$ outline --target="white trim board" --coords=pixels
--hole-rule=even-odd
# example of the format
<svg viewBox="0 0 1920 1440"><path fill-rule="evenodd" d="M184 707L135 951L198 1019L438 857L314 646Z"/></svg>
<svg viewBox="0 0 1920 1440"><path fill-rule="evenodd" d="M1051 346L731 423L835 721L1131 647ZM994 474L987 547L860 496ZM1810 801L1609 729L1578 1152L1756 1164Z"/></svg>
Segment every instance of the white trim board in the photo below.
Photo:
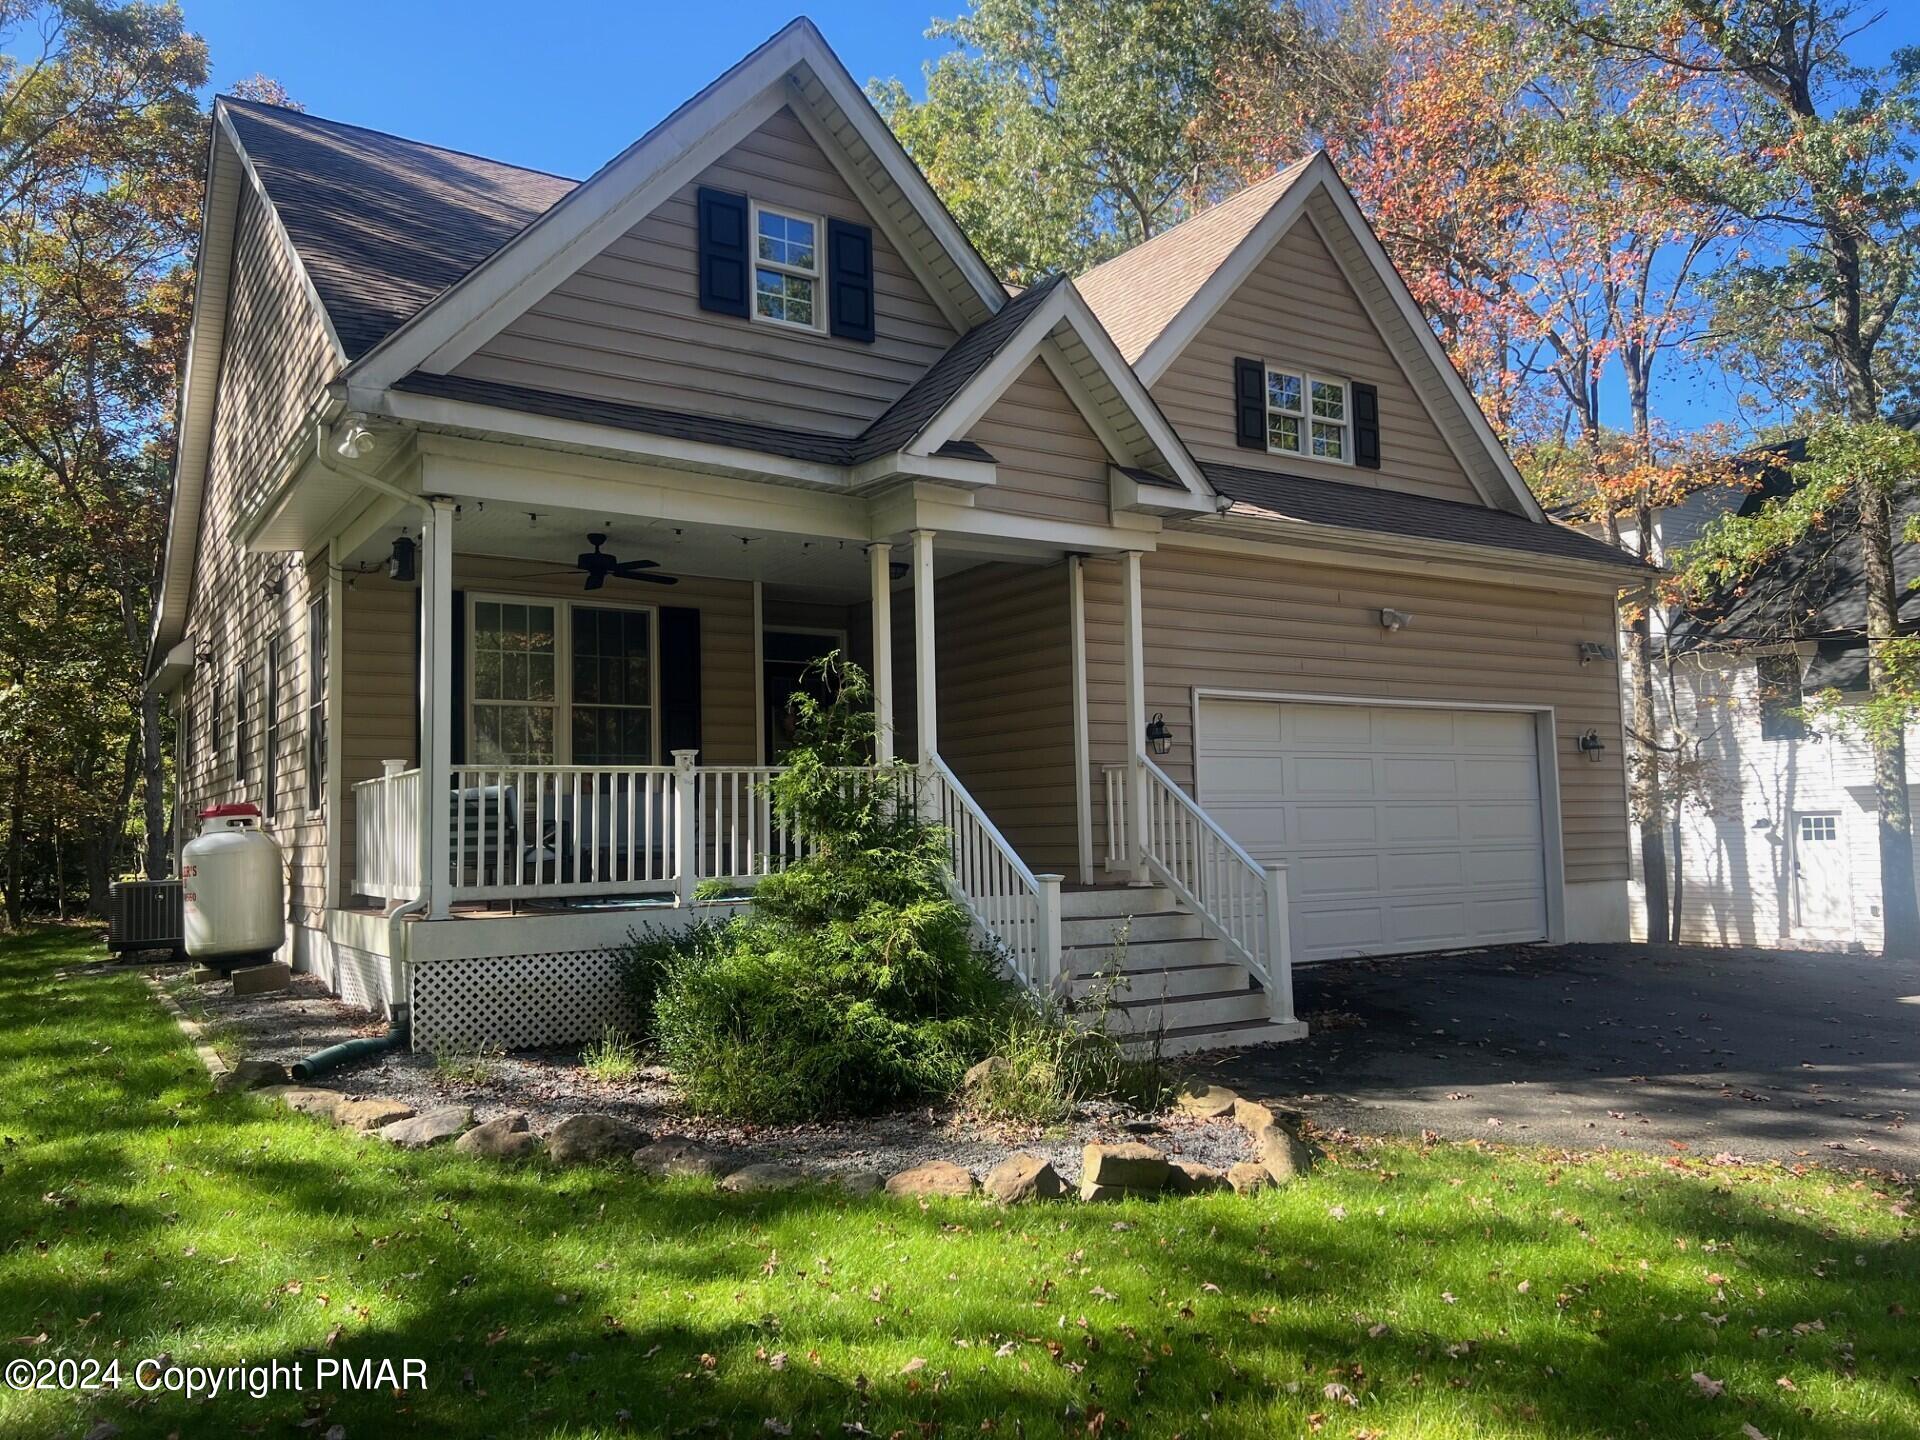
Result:
<svg viewBox="0 0 1920 1440"><path fill-rule="evenodd" d="M1567 940L1565 850L1558 763L1557 716L1554 705L1466 700L1423 700L1357 695L1194 686L1189 691L1194 800L1204 809L1207 797L1199 793L1199 756L1201 748L1201 700L1210 699L1455 711L1483 711L1533 715L1543 838L1543 863L1547 910L1546 943L1563 945Z"/></svg>

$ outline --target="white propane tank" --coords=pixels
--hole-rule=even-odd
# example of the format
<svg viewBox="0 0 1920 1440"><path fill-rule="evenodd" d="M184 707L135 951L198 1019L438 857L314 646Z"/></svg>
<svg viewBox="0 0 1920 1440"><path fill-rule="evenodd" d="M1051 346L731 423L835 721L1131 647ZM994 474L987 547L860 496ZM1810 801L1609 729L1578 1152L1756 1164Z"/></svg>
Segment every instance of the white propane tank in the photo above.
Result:
<svg viewBox="0 0 1920 1440"><path fill-rule="evenodd" d="M186 952L196 960L268 959L285 943L282 855L275 841L259 829L259 808L249 803L210 806L200 813L204 828L183 850L181 874Z"/></svg>

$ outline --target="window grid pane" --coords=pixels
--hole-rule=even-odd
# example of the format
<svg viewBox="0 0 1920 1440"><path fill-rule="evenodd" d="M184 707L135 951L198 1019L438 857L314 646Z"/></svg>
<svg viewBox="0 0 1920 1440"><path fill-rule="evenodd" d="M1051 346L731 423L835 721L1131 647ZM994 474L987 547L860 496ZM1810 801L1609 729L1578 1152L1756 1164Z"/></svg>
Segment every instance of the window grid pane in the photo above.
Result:
<svg viewBox="0 0 1920 1440"><path fill-rule="evenodd" d="M1269 413L1269 443L1272 448L1297 454L1301 447L1301 422L1299 418Z"/></svg>
<svg viewBox="0 0 1920 1440"><path fill-rule="evenodd" d="M1312 385L1312 402L1315 418L1340 421L1345 420L1345 387L1338 383L1332 383L1315 380Z"/></svg>
<svg viewBox="0 0 1920 1440"><path fill-rule="evenodd" d="M473 627L474 759L481 764L541 764L554 762L555 708L554 681L557 644L556 607L548 604L476 601Z"/></svg>
<svg viewBox="0 0 1920 1440"><path fill-rule="evenodd" d="M1301 412L1301 381L1299 376L1278 372L1268 372L1268 410L1297 415Z"/></svg>
<svg viewBox="0 0 1920 1440"><path fill-rule="evenodd" d="M1345 457L1346 452L1344 427L1315 421L1312 427L1313 454L1322 458L1341 459Z"/></svg>
<svg viewBox="0 0 1920 1440"><path fill-rule="evenodd" d="M757 313L768 319L808 327L814 324L814 288L816 283L813 279L759 267L756 271L755 301Z"/></svg>

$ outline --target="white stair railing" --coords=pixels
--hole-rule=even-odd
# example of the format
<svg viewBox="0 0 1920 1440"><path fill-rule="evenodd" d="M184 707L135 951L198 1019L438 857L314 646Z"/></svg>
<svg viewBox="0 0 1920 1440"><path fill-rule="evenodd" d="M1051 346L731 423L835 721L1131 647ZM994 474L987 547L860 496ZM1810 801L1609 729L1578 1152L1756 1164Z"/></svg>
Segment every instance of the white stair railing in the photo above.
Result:
<svg viewBox="0 0 1920 1440"><path fill-rule="evenodd" d="M1137 756L1145 775L1144 861L1149 872L1197 914L1208 932L1220 938L1266 989L1274 1021L1294 1021L1285 867L1261 865L1148 757ZM1113 810L1113 786L1109 785L1109 811ZM1124 813L1119 834L1126 834Z"/></svg>
<svg viewBox="0 0 1920 1440"><path fill-rule="evenodd" d="M1061 928L1060 887L1063 876L1034 874L942 759L935 755L927 767L925 777L925 812L931 821L944 827L949 837L952 882L956 896L1016 976L1031 989L1044 990L1056 984L1061 974Z"/></svg>

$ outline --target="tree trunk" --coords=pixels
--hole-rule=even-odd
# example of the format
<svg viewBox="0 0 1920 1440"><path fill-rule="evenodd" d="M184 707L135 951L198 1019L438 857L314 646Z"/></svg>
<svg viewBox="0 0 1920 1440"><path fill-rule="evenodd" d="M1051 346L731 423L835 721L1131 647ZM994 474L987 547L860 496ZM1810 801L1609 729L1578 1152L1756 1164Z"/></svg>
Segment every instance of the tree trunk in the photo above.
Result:
<svg viewBox="0 0 1920 1440"><path fill-rule="evenodd" d="M1920 904L1916 904L1911 811L1906 775L1906 744L1903 724L1875 726L1871 736L1877 809L1885 956L1903 959L1920 958ZM1897 590L1893 560L1891 508L1886 497L1865 483L1858 489L1859 529L1867 595L1870 686L1877 698L1892 684L1884 656L1886 643L1897 633Z"/></svg>
<svg viewBox="0 0 1920 1440"><path fill-rule="evenodd" d="M10 930L18 932L24 925L24 900L22 892L24 863L25 799L30 772L27 758L23 751L15 760L12 793L10 797L7 853L6 912Z"/></svg>
<svg viewBox="0 0 1920 1440"><path fill-rule="evenodd" d="M1628 629L1627 640L1633 736L1636 750L1631 786L1639 832L1645 899L1647 940L1657 943L1670 937L1671 927L1665 835L1665 810L1658 744L1659 729L1652 684L1651 594L1641 591L1632 600L1638 610Z"/></svg>

